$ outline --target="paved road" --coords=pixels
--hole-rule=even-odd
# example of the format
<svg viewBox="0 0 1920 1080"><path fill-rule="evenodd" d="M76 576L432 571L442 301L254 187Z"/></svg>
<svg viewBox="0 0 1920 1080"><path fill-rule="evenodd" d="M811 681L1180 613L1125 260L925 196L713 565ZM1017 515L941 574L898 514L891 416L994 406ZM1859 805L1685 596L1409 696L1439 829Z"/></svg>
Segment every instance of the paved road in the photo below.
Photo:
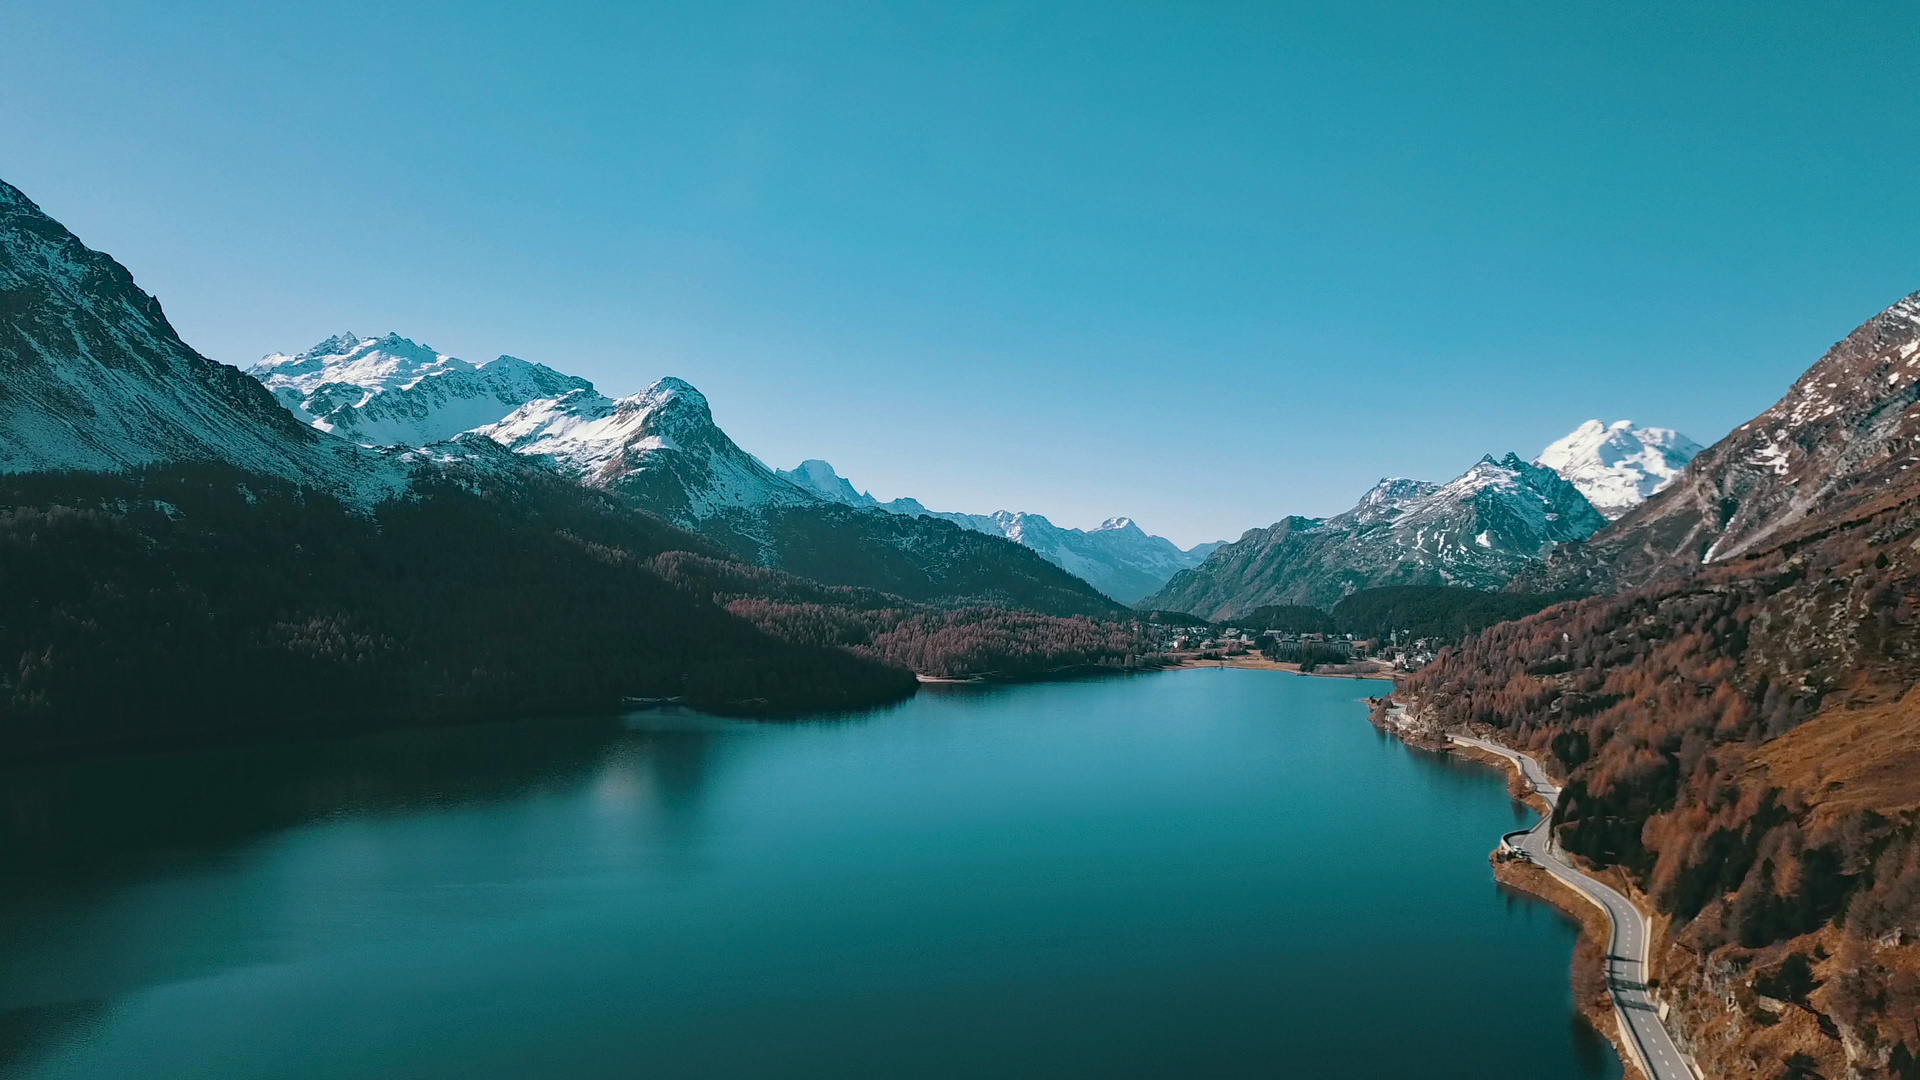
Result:
<svg viewBox="0 0 1920 1080"><path fill-rule="evenodd" d="M1604 908L1612 927L1607 959L1607 977L1616 1005L1616 1012L1650 1080L1698 1080L1666 1028L1645 983L1648 930L1644 916L1618 891L1571 866L1553 844L1545 815L1529 831L1509 837L1512 845L1554 876ZM1532 757L1483 740L1452 734L1451 741L1493 752L1514 761L1534 790L1553 806L1560 792Z"/></svg>

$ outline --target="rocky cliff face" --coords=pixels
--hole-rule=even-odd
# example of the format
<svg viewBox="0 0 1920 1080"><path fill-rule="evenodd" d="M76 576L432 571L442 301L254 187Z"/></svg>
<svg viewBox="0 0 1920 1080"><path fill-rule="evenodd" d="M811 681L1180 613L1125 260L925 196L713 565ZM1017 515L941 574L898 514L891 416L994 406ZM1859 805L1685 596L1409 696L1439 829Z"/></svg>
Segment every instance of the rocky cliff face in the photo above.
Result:
<svg viewBox="0 0 1920 1080"><path fill-rule="evenodd" d="M1200 567L1176 575L1165 588L1142 601L1139 606L1188 612L1212 619L1229 619L1267 605L1290 604L1329 607L1353 591L1387 585L1453 585L1497 589L1560 543L1583 539L1606 523L1575 487L1552 470L1522 461L1511 453L1501 460L1487 457L1442 486L1408 479L1385 479L1347 512L1327 519L1291 517L1215 550Z"/></svg>

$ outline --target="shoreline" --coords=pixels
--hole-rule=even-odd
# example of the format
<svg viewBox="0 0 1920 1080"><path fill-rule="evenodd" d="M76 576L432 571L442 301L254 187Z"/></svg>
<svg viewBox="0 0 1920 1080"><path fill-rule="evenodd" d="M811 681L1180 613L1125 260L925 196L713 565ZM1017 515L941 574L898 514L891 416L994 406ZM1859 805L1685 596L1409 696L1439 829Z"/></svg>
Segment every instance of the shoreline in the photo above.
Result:
<svg viewBox="0 0 1920 1080"><path fill-rule="evenodd" d="M1398 676L1391 668L1378 668L1367 671L1301 671L1298 663L1272 661L1256 656L1240 656L1215 660L1205 660L1189 657L1179 659L1163 670L1181 670L1215 668L1234 668L1246 670L1260 670L1279 671L1312 677L1337 678L1356 680L1397 680Z"/></svg>
<svg viewBox="0 0 1920 1080"><path fill-rule="evenodd" d="M1612 1045L1623 1069L1623 1080L1647 1080L1646 1066L1626 1027L1625 1005L1615 991L1608 962L1618 928L1601 900L1564 881L1522 853L1519 858L1508 856L1509 833L1488 857L1495 883L1540 901L1581 928L1568 974L1576 1008L1592 1028ZM1389 718L1395 707L1382 697L1368 718L1377 728L1400 739L1406 746L1495 768L1507 776L1509 796L1546 818L1552 807L1536 790L1514 758L1453 740L1449 735L1436 739L1406 729ZM1644 906L1635 890L1609 885L1608 880L1574 865L1573 871L1617 892L1636 911L1644 925L1641 977L1652 973L1652 938L1663 933L1659 919ZM1688 1064L1689 1076L1698 1077Z"/></svg>

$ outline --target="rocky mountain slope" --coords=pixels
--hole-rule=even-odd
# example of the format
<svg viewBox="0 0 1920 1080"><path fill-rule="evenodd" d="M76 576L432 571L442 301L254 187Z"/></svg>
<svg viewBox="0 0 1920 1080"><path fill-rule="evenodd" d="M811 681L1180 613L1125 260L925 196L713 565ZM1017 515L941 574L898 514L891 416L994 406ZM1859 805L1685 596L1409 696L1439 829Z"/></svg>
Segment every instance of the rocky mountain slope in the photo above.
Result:
<svg viewBox="0 0 1920 1080"><path fill-rule="evenodd" d="M1395 691L1424 730L1475 729L1537 754L1565 783L1554 827L1561 845L1599 867L1614 867L1670 925L1653 959L1677 1034L1709 1075L1906 1078L1920 1065L1920 738L1920 470L1912 449L1920 402L1920 298L1909 296L1873 318L1828 351L1776 404L1694 459L1674 484L1582 545L1586 580L1623 588L1494 627L1416 674Z"/></svg>
<svg viewBox="0 0 1920 1080"><path fill-rule="evenodd" d="M208 360L182 342L155 299L138 288L129 272L109 256L89 248L16 189L0 181L0 473L61 469L108 470L177 461L218 460L286 479L334 488L350 499L366 504L398 490L404 478L379 458L315 432L281 409L259 384L233 368Z"/></svg>
<svg viewBox="0 0 1920 1080"><path fill-rule="evenodd" d="M1587 537L1606 522L1578 490L1554 471L1509 454L1500 461L1487 456L1456 478L1442 485L1407 479L1384 479L1347 512L1325 519L1290 517L1267 528L1253 530L1213 552L1200 567L1180 573L1138 606L1188 612L1213 619L1228 619L1267 605L1296 604L1328 608L1356 590L1389 585L1455 585L1497 589L1558 544Z"/></svg>
<svg viewBox="0 0 1920 1080"><path fill-rule="evenodd" d="M1591 419L1547 447L1533 462L1553 469L1572 484L1609 520L1616 519L1669 485L1701 448L1689 438L1670 429L1635 426L1624 419L1608 424Z"/></svg>
<svg viewBox="0 0 1920 1080"><path fill-rule="evenodd" d="M592 388L588 381L507 355L477 366L394 334L366 339L349 333L330 338L298 354L270 354L248 370L295 416L315 427L367 446L420 445L450 438L459 433L494 422L529 401Z"/></svg>
<svg viewBox="0 0 1920 1080"><path fill-rule="evenodd" d="M1902 489L1913 480L1920 440L1920 293L1889 306L1829 349L1776 404L1695 457L1670 486L1584 543L1557 556L1531 580L1549 586L1604 590L1685 576L1704 564L1738 559L1774 544L1806 520L1839 514Z"/></svg>
<svg viewBox="0 0 1920 1080"><path fill-rule="evenodd" d="M931 511L912 497L883 501L858 490L824 461L810 458L791 471L775 470L784 478L812 492L848 506L872 508L903 516L939 518L982 533L1004 537L1031 548L1055 565L1091 583L1103 593L1122 603L1132 604L1163 586L1176 572L1199 565L1221 543L1206 543L1184 550L1163 537L1145 533L1131 518L1111 517L1092 530L1058 527L1039 514L1004 511L982 514Z"/></svg>

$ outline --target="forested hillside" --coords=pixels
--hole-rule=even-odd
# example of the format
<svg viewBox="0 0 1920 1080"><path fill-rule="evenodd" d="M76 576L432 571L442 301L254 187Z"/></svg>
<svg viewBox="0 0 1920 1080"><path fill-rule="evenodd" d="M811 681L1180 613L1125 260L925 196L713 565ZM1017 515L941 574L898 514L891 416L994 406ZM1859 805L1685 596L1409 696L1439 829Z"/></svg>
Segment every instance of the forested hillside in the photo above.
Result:
<svg viewBox="0 0 1920 1080"><path fill-rule="evenodd" d="M699 593L781 639L807 645L837 647L936 677L988 675L1005 678L1032 677L1071 669L1136 670L1162 666L1154 642L1135 621L1045 615L1035 612L976 606L947 609L908 604L899 597L867 589L827 586L784 572L677 551L658 556L653 565L667 579Z"/></svg>
<svg viewBox="0 0 1920 1080"><path fill-rule="evenodd" d="M1432 639L1440 643L1456 642L1498 623L1526 616L1552 605L1581 597L1580 593L1494 592L1469 588L1436 586L1390 586L1353 593L1335 606L1330 619L1338 631L1361 637L1382 637L1397 632L1404 639Z"/></svg>
<svg viewBox="0 0 1920 1080"><path fill-rule="evenodd" d="M1553 826L1562 845L1599 867L1617 867L1672 924L1657 960L1681 1036L1712 1075L1914 1077L1920 1042L1920 634L1920 485L1909 427L1918 390L1909 369L1920 308L1909 298L1843 340L1775 407L1693 461L1680 481L1594 538L1586 566L1614 568L1650 585L1565 604L1488 630L1412 677L1396 692L1427 729L1478 728L1539 755L1566 783Z"/></svg>
<svg viewBox="0 0 1920 1080"><path fill-rule="evenodd" d="M186 466L123 473L0 476L0 653L13 661L0 677L0 751L11 757L329 732L393 724L615 707L623 695L679 696L707 708L762 714L865 705L912 693L911 673L840 650L779 640L659 576L646 561L669 549L712 550L701 540L556 478L493 483L476 474L427 481L415 498L384 503L372 515L353 513L328 495L222 466Z"/></svg>

